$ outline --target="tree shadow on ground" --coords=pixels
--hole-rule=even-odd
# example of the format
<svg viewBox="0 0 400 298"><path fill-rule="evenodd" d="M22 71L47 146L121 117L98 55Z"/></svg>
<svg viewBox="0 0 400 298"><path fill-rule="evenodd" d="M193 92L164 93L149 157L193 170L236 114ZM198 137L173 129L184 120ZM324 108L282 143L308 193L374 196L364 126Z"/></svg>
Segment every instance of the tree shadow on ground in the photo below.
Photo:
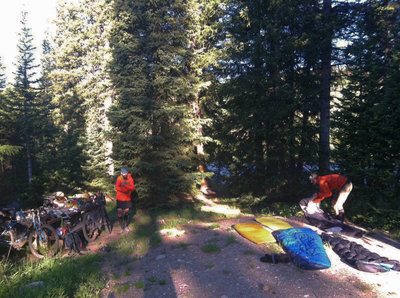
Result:
<svg viewBox="0 0 400 298"><path fill-rule="evenodd" d="M219 297L223 296L234 297L267 297L272 295L292 297L306 296L310 297L374 295L372 287L351 275L351 267L348 276L336 273L337 267L321 271L308 271L297 268L294 264L275 264L263 263L258 260L271 249L264 245L257 245L240 236L230 227L235 223L253 221L251 216L231 219L199 213L196 209L187 209L182 213L169 211L143 214L135 217L135 231L125 235L117 242L113 244L115 251L104 256L103 269L111 287L106 297ZM182 236L167 235L161 236L160 231L173 226L186 232Z"/></svg>

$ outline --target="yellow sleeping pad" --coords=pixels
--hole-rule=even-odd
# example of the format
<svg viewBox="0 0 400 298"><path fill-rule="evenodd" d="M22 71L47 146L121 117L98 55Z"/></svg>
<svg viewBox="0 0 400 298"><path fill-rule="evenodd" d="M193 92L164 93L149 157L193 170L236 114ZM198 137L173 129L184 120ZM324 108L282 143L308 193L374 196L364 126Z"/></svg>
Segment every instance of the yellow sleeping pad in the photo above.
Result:
<svg viewBox="0 0 400 298"><path fill-rule="evenodd" d="M292 228L292 226L286 222L280 219L270 216L264 216L266 217L261 217L254 219L258 222L270 229L274 231L278 230L282 230Z"/></svg>
<svg viewBox="0 0 400 298"><path fill-rule="evenodd" d="M250 223L240 223L233 226L234 229L240 234L247 239L257 244L260 244L268 242L274 242L276 241L271 232L267 230L262 226L258 224L253 222L248 222Z"/></svg>

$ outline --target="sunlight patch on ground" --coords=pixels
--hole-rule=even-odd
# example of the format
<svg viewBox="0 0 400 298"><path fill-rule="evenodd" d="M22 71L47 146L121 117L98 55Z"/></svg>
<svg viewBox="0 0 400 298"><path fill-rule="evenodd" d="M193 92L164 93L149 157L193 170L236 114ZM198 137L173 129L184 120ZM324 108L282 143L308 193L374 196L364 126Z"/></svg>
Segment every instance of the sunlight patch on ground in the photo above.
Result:
<svg viewBox="0 0 400 298"><path fill-rule="evenodd" d="M183 230L179 230L175 228L169 228L171 229L166 229L160 230L160 234L163 236L176 237L180 237L186 232Z"/></svg>
<svg viewBox="0 0 400 298"><path fill-rule="evenodd" d="M206 205L201 207L201 211L206 212L210 212L223 214L228 215L237 215L241 214L240 209L234 208L229 207L231 206L225 205L217 204L212 201L213 200L208 199L201 193L200 192L197 196L198 200L205 204Z"/></svg>
<svg viewBox="0 0 400 298"><path fill-rule="evenodd" d="M203 206L201 207L201 211L206 212L211 212L223 214L228 215L239 215L240 213L240 209L233 209L228 206L220 205L216 205L212 206Z"/></svg>

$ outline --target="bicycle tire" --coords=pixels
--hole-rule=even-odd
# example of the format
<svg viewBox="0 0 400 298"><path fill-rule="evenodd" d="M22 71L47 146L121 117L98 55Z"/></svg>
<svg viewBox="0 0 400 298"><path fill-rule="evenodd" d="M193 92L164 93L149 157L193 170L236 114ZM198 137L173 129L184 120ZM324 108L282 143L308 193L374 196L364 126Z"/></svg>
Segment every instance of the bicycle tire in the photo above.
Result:
<svg viewBox="0 0 400 298"><path fill-rule="evenodd" d="M82 232L83 230L83 235L85 239L87 242L91 242L95 240L98 236L99 234L99 230L95 222L95 220L92 212L91 212L84 214L83 223L84 221Z"/></svg>
<svg viewBox="0 0 400 298"><path fill-rule="evenodd" d="M51 225L45 224L41 224L39 231L33 230L29 235L28 241L30 249L33 255L38 258L41 259L45 257L53 257L57 252L59 248L59 238L57 233L55 229Z"/></svg>
<svg viewBox="0 0 400 298"><path fill-rule="evenodd" d="M3 242L9 242L11 245L11 247L14 247L14 242L16 238L14 234L14 231L10 230L6 233L6 234L1 237L0 241ZM0 255L3 255L3 249L7 248L6 249L5 251L4 249L4 253L8 253L6 252L9 251L9 245L1 245L0 250Z"/></svg>
<svg viewBox="0 0 400 298"><path fill-rule="evenodd" d="M112 229L113 227L111 222L108 216L107 212L104 208L103 206L102 215L104 219L104 225L106 230L110 235L112 231Z"/></svg>

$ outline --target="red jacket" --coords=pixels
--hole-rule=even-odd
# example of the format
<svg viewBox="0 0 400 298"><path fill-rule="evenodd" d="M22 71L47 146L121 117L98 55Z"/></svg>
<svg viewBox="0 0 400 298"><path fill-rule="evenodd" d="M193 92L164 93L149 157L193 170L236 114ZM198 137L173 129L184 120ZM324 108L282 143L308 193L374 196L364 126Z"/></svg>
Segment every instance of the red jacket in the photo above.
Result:
<svg viewBox="0 0 400 298"><path fill-rule="evenodd" d="M340 190L346 183L348 179L346 177L336 174L331 174L333 175L319 176L317 180L317 184L319 185L320 191L317 195L317 197L313 200L316 204L317 203L328 197L332 196L332 190Z"/></svg>
<svg viewBox="0 0 400 298"><path fill-rule="evenodd" d="M126 179L121 175L117 178L115 186L115 188L117 192L116 199L122 201L130 201L131 199L131 192L135 190L134 180L133 179L131 175L132 174L128 174Z"/></svg>

